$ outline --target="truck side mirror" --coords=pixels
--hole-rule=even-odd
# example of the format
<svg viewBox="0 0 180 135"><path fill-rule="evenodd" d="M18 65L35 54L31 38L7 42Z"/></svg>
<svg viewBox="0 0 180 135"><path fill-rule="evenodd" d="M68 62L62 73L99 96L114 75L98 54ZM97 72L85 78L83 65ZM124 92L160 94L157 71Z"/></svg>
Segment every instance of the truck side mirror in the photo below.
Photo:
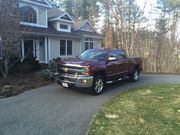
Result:
<svg viewBox="0 0 180 135"><path fill-rule="evenodd" d="M118 59L115 57L109 57L108 60L108 62L115 61Z"/></svg>

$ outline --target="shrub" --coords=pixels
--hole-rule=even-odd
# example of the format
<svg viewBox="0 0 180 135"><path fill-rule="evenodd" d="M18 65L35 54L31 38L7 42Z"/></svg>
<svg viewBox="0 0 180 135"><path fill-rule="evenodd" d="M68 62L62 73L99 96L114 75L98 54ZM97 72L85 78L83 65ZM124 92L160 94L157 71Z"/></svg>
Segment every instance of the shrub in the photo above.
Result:
<svg viewBox="0 0 180 135"><path fill-rule="evenodd" d="M20 71L19 68L18 68L21 63L21 61L20 57L14 54L12 54L9 59L9 74L16 73ZM3 66L5 66L5 62L4 59L1 59L0 61L0 65L2 68L2 69L6 68ZM0 74L1 76L1 72Z"/></svg>
<svg viewBox="0 0 180 135"><path fill-rule="evenodd" d="M48 68L43 70L37 74L43 79L50 80L53 80L55 76L55 74L57 71L57 64L55 59L53 60L51 60L48 64Z"/></svg>
<svg viewBox="0 0 180 135"><path fill-rule="evenodd" d="M21 60L19 56L12 54L10 58L10 62L9 73L11 74L15 73L20 72L20 68L19 67L21 63Z"/></svg>
<svg viewBox="0 0 180 135"><path fill-rule="evenodd" d="M41 69L41 67L39 63L39 61L37 61L35 57L27 57L29 58L25 58L22 62L20 66L21 70L21 72L26 73L36 71Z"/></svg>

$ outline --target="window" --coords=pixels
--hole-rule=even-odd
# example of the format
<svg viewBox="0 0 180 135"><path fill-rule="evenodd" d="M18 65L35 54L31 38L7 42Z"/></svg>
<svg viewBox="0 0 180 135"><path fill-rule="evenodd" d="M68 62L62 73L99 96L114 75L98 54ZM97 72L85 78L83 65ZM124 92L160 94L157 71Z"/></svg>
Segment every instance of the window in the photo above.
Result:
<svg viewBox="0 0 180 135"><path fill-rule="evenodd" d="M60 40L60 55L66 55L66 41L64 40Z"/></svg>
<svg viewBox="0 0 180 135"><path fill-rule="evenodd" d="M68 30L68 25L60 24L60 29L64 29Z"/></svg>
<svg viewBox="0 0 180 135"><path fill-rule="evenodd" d="M126 54L125 51L121 50L113 50L109 52L109 56L111 57L122 58L126 58Z"/></svg>
<svg viewBox="0 0 180 135"><path fill-rule="evenodd" d="M31 7L27 6L24 6L20 7L20 17L22 18L20 18L22 22L35 23L37 23L37 14L35 10Z"/></svg>
<svg viewBox="0 0 180 135"><path fill-rule="evenodd" d="M60 40L60 56L68 56L72 55L72 50L73 52L72 47L72 40Z"/></svg>
<svg viewBox="0 0 180 135"><path fill-rule="evenodd" d="M89 48L89 43L87 42L85 42L85 50L88 50Z"/></svg>
<svg viewBox="0 0 180 135"><path fill-rule="evenodd" d="M107 55L106 51L100 50L89 50L85 51L85 52L81 54L79 58L83 60L97 60L101 61L105 59L106 57L106 53Z"/></svg>
<svg viewBox="0 0 180 135"><path fill-rule="evenodd" d="M2 57L2 40L0 35L0 60Z"/></svg>
<svg viewBox="0 0 180 135"><path fill-rule="evenodd" d="M67 55L72 55L72 42L73 41L69 40L67 42Z"/></svg>
<svg viewBox="0 0 180 135"><path fill-rule="evenodd" d="M92 37L91 39L90 39L86 38L88 39L85 39L85 50L91 49L95 48L93 47L94 45Z"/></svg>
<svg viewBox="0 0 180 135"><path fill-rule="evenodd" d="M67 32L71 32L71 25L69 24L58 23L58 31Z"/></svg>

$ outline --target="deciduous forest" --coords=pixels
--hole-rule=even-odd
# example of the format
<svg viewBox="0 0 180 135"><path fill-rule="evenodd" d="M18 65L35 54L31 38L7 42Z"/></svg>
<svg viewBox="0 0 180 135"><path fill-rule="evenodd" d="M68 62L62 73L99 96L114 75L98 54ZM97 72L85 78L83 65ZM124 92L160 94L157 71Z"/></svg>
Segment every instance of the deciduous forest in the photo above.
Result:
<svg viewBox="0 0 180 135"><path fill-rule="evenodd" d="M103 47L112 48L120 48L126 50L129 56L137 56L143 58L143 64L145 72L161 72L176 73L180 73L180 8L180 0L154 0L156 4L151 4L146 0L142 1L141 5L138 4L136 0L49 0L50 3L59 8L66 11L71 15L78 18L83 19L89 19L98 30L102 33L104 37L102 43Z"/></svg>

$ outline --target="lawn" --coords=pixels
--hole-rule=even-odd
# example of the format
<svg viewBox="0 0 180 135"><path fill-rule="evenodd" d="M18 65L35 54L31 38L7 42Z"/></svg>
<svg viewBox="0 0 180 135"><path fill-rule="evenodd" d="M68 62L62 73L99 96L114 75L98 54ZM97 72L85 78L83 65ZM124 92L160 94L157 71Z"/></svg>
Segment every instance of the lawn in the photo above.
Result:
<svg viewBox="0 0 180 135"><path fill-rule="evenodd" d="M155 86L137 89L133 89L127 92L122 93L116 96L111 99L101 107L100 111L96 114L94 119L88 132L88 135L180 135L180 84L175 85L165 85Z"/></svg>

